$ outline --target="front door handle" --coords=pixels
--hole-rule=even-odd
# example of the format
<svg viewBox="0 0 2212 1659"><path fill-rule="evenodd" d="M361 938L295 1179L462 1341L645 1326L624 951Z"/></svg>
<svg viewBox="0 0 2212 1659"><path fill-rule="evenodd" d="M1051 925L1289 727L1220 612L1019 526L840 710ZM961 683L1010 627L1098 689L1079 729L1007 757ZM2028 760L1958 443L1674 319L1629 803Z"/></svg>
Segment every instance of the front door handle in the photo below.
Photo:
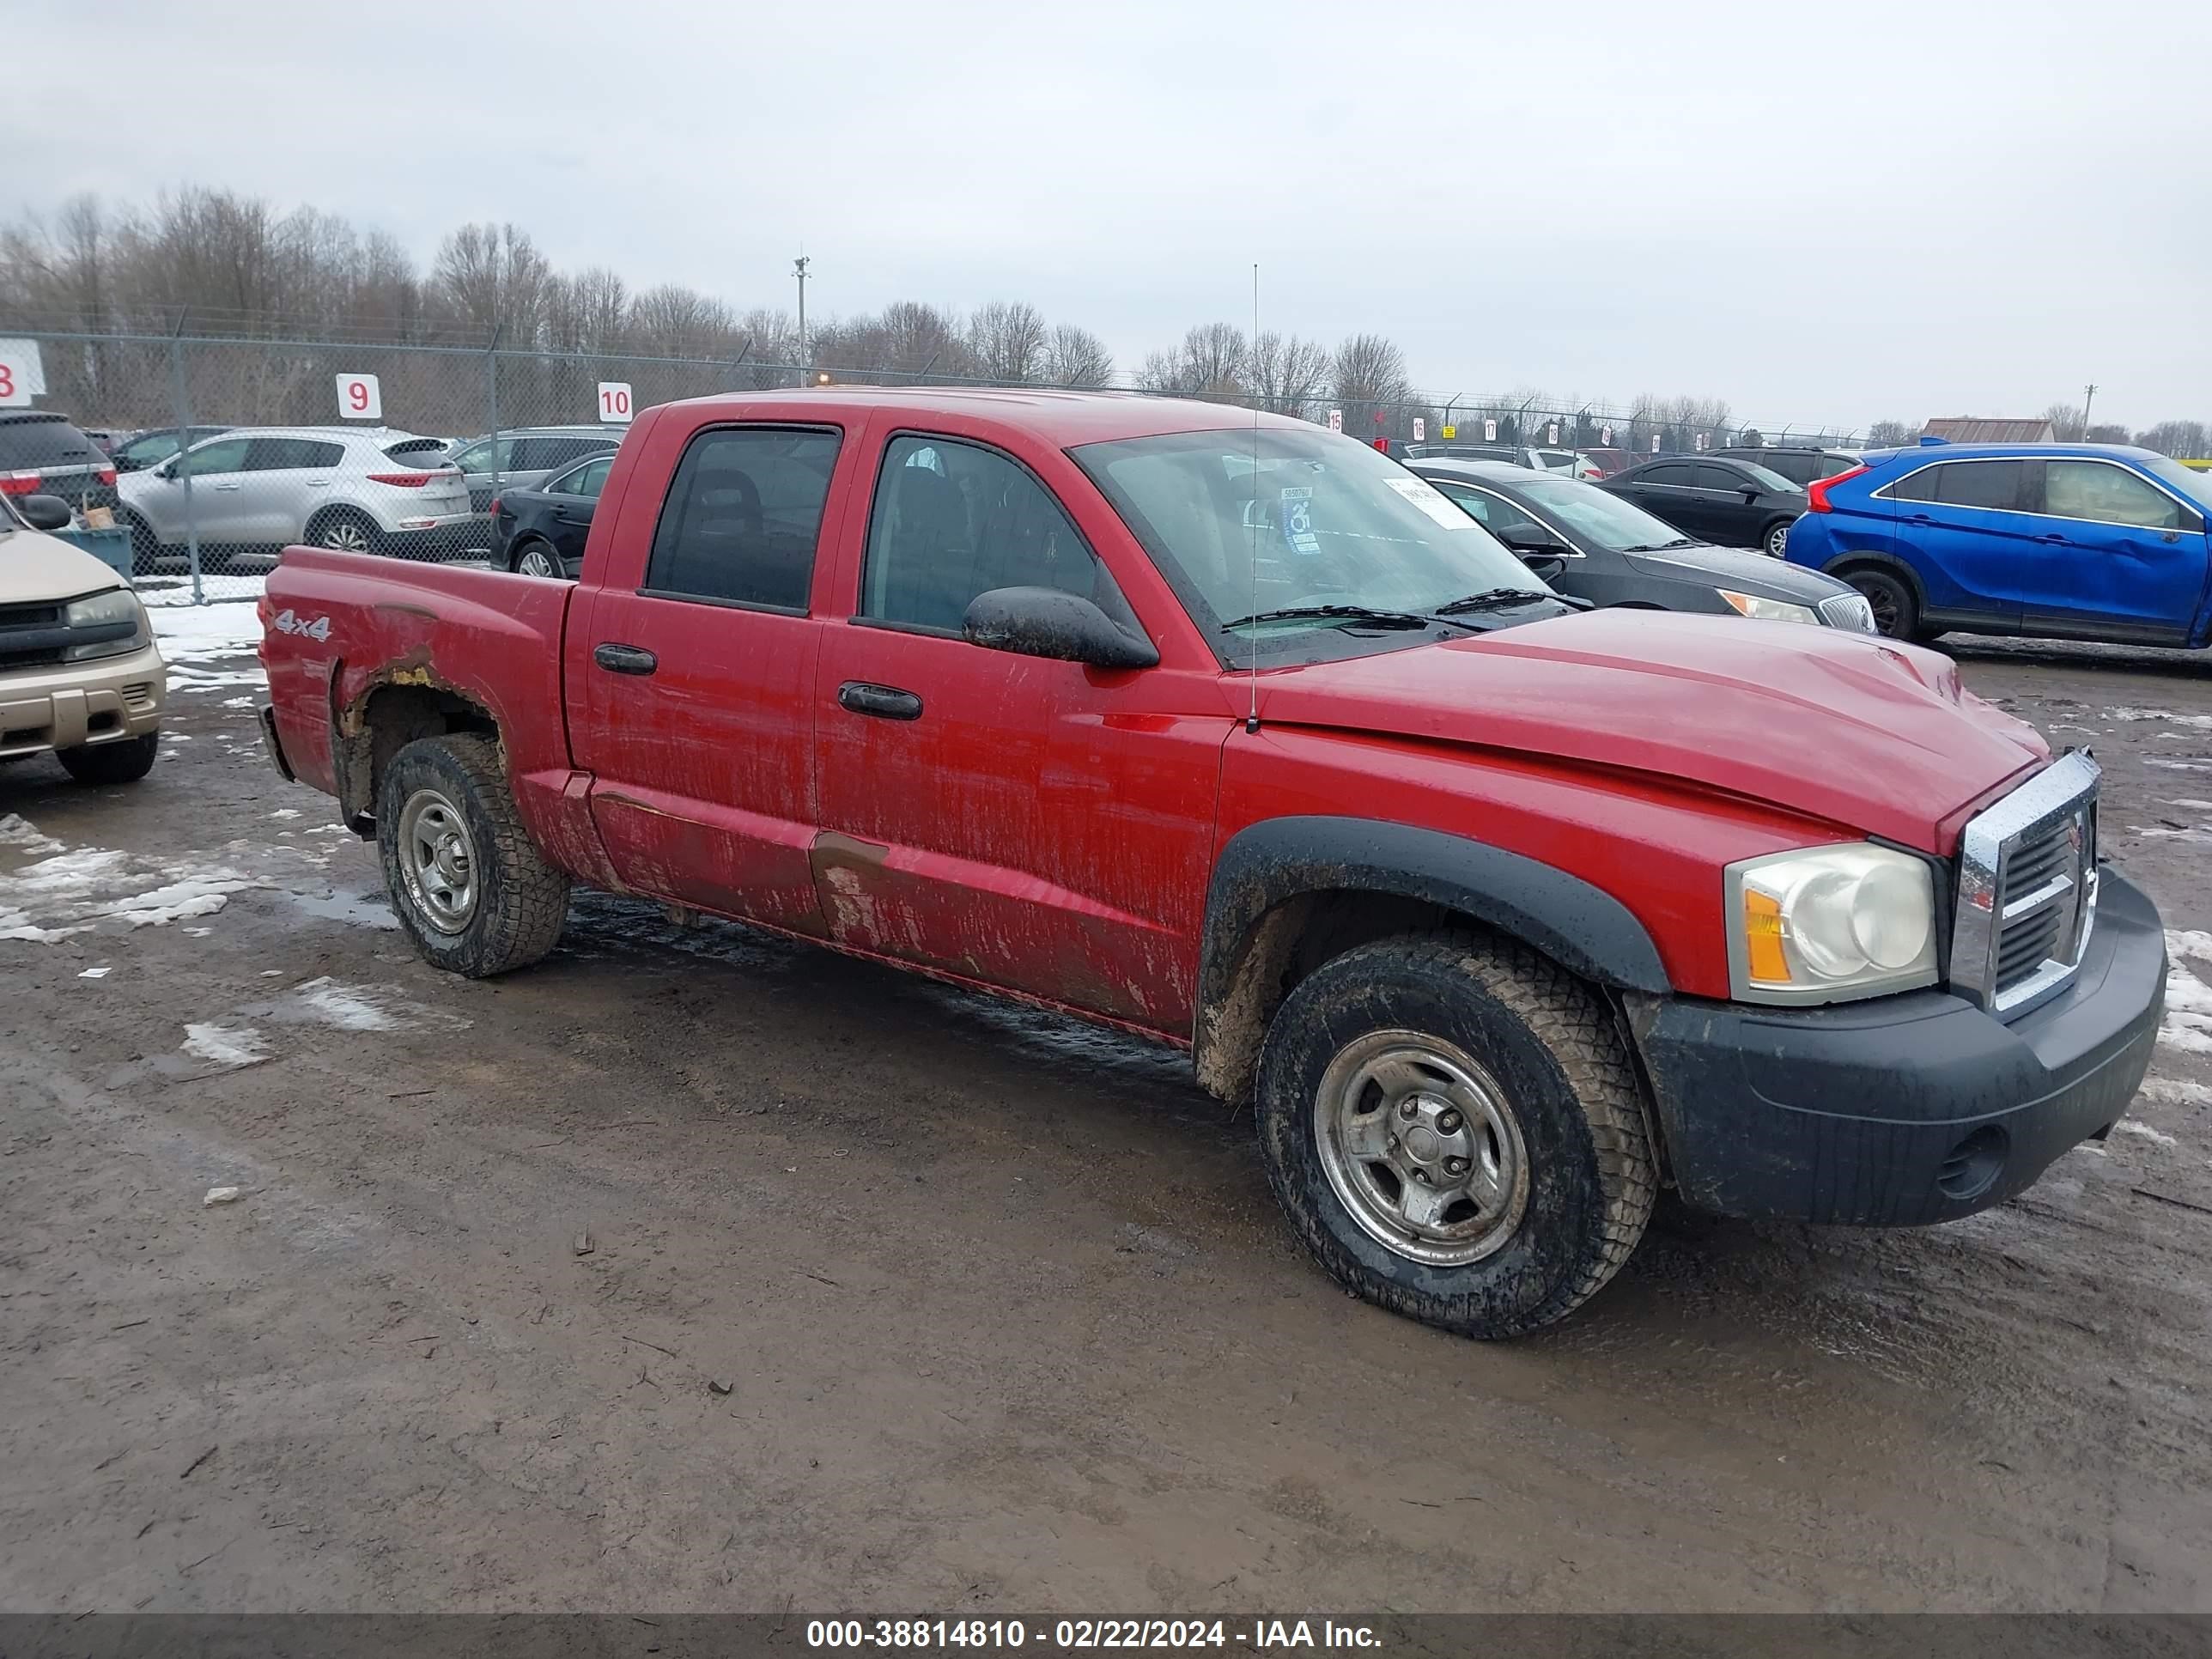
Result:
<svg viewBox="0 0 2212 1659"><path fill-rule="evenodd" d="M2039 544L2051 545L2064 545L2068 541L2069 538L2057 534L2039 534L2033 538Z"/></svg>
<svg viewBox="0 0 2212 1659"><path fill-rule="evenodd" d="M897 688L863 682L846 682L840 686L836 697L841 706L854 713L903 721L919 720L924 709L920 696Z"/></svg>
<svg viewBox="0 0 2212 1659"><path fill-rule="evenodd" d="M592 653L596 665L611 672L635 676L653 675L657 667L657 656L651 651L623 643L607 642L597 646Z"/></svg>
<svg viewBox="0 0 2212 1659"><path fill-rule="evenodd" d="M216 490L234 491L242 489L242 482L234 481L233 482L214 483L211 487Z"/></svg>

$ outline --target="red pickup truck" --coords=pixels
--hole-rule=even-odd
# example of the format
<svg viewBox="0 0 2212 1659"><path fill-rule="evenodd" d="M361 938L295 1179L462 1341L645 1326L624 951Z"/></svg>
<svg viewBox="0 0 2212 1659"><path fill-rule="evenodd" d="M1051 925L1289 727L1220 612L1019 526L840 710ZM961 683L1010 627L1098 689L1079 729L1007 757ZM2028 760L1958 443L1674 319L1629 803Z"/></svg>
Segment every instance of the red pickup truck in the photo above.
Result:
<svg viewBox="0 0 2212 1659"><path fill-rule="evenodd" d="M556 945L573 881L726 916L1188 1046L1204 1088L1255 1105L1266 1171L1298 1232L1330 1273L1362 1297L1450 1330L1500 1337L1555 1321L1601 1286L1632 1250L1662 1185L1713 1212L1875 1225L1943 1221L2002 1200L2122 1115L2144 1074L2161 1010L2166 949L2154 906L2096 854L2098 769L1962 690L1950 661L1916 647L1787 623L1577 609L1420 479L1360 444L1296 421L1134 396L839 388L701 400L647 410L620 446L575 583L293 548L267 584L265 738L283 773L336 796L344 823L376 840L400 922L428 960L470 975L520 969Z"/></svg>

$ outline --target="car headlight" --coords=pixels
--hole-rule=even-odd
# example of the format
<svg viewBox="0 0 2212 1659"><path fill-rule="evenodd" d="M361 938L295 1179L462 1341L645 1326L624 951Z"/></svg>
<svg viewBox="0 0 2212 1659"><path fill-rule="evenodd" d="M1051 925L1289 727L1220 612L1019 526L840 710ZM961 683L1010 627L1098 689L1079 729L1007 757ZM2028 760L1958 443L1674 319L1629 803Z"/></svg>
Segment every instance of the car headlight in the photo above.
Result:
<svg viewBox="0 0 2212 1659"><path fill-rule="evenodd" d="M1820 619L1812 607L1738 592L1725 589L1717 589L1718 595L1741 615L1759 619L1816 624Z"/></svg>
<svg viewBox="0 0 2212 1659"><path fill-rule="evenodd" d="M1732 992L1738 999L1770 1003L1818 1003L1856 999L1931 985L1938 979L1933 883L1927 863L1909 854L1863 842L1769 855L1730 864L1724 872Z"/></svg>
<svg viewBox="0 0 2212 1659"><path fill-rule="evenodd" d="M78 661L130 653L144 647L150 641L150 630L144 608L135 594L124 588L117 588L71 602L64 608L64 623L75 638L63 651L64 661Z"/></svg>

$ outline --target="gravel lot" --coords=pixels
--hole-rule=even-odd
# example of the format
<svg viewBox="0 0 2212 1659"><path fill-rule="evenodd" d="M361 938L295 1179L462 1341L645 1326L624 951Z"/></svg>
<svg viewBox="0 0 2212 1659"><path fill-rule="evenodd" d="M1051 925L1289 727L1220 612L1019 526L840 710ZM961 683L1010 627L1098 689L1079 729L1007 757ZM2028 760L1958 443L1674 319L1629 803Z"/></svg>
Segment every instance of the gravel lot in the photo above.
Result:
<svg viewBox="0 0 2212 1659"><path fill-rule="evenodd" d="M1345 1297L1309 1266L1277 1218L1243 1119L1197 1093L1179 1056L718 924L678 932L648 906L587 894L550 962L499 983L463 983L418 964L392 927L371 854L258 761L250 702L258 674L212 628L185 645L171 746L146 785L86 793L47 760L0 769L0 927L52 936L0 940L0 1607L15 1610L603 1608L1085 1613L1504 1609L2212 1609L2212 659L2090 648L1961 644L1967 684L2106 763L2105 842L2162 904L2179 971L2151 1084L2110 1144L2071 1153L2021 1200L1947 1230L1885 1235L1665 1218L1616 1284L1564 1328L1509 1347L1447 1339Z"/></svg>

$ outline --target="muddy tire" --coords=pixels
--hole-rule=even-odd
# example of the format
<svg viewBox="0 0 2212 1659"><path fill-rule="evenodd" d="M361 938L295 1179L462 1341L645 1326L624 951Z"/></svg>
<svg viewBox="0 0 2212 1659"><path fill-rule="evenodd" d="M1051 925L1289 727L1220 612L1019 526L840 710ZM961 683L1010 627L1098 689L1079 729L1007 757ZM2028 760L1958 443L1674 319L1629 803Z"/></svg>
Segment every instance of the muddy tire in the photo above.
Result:
<svg viewBox="0 0 2212 1659"><path fill-rule="evenodd" d="M1851 571L1844 579L1869 601L1878 633L1887 637L1913 641L1922 638L1917 598L1905 581L1886 571L1864 568Z"/></svg>
<svg viewBox="0 0 2212 1659"><path fill-rule="evenodd" d="M139 737L58 750L56 757L75 781L93 786L116 785L140 781L148 775L157 759L159 732L149 732Z"/></svg>
<svg viewBox="0 0 2212 1659"><path fill-rule="evenodd" d="M564 926L569 894L568 877L544 860L520 823L495 742L476 734L453 734L410 742L392 759L378 789L376 817L380 856L394 913L419 953L433 964L471 978L495 975L533 963L554 948Z"/></svg>
<svg viewBox="0 0 2212 1659"><path fill-rule="evenodd" d="M1601 1289L1632 1254L1650 1218L1658 1184L1636 1075L1608 1008L1589 988L1523 946L1484 936L1447 933L1381 940L1334 957L1299 984L1284 1003L1265 1038L1256 1094L1262 1155L1271 1184L1306 1244L1334 1278L1363 1299L1450 1332L1486 1340L1521 1335L1559 1320Z"/></svg>

